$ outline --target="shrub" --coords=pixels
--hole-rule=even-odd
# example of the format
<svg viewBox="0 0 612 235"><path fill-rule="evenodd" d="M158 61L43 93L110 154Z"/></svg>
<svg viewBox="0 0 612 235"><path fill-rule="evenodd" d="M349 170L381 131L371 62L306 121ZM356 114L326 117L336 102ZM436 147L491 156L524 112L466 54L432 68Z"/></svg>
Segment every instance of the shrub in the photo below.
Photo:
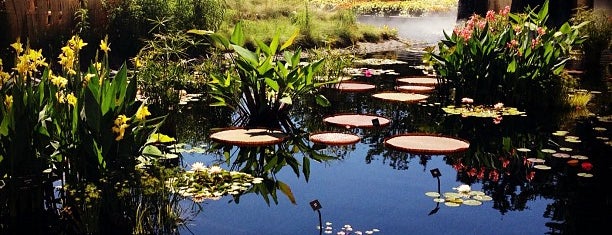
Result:
<svg viewBox="0 0 612 235"><path fill-rule="evenodd" d="M427 49L424 60L430 62L441 78L441 84L446 89L456 88L456 98L470 97L490 104L500 102L516 107L523 108L554 106L561 106L564 99L565 84L560 75L564 68L564 64L569 58L571 49L583 42L578 30L585 24L571 25L566 22L558 30L546 27L546 21L548 17L548 1L538 9L530 9L525 13L517 14L509 13L509 6L502 10L497 14L490 10L485 17L474 15L465 23L455 28L450 36L445 32L445 39L438 43L437 53L433 47Z"/></svg>

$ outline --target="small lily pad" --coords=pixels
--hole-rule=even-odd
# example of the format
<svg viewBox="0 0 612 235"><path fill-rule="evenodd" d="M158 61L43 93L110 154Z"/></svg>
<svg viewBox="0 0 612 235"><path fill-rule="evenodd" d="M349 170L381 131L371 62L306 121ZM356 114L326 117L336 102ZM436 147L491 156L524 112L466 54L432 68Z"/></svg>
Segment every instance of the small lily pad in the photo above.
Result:
<svg viewBox="0 0 612 235"><path fill-rule="evenodd" d="M449 202L448 201L444 203L446 206L453 207L459 207L460 205L459 203Z"/></svg>
<svg viewBox="0 0 612 235"><path fill-rule="evenodd" d="M577 173L577 176L588 178L593 177L593 174L581 172L582 173Z"/></svg>
<svg viewBox="0 0 612 235"><path fill-rule="evenodd" d="M427 192L424 194L430 197L439 197L441 196L440 193L436 192Z"/></svg>
<svg viewBox="0 0 612 235"><path fill-rule="evenodd" d="M561 151L568 152L569 152L573 150L574 149L566 147L562 147L558 149Z"/></svg>
<svg viewBox="0 0 612 235"><path fill-rule="evenodd" d="M447 201L443 198L434 198L433 201L435 202L439 202L439 203Z"/></svg>
<svg viewBox="0 0 612 235"><path fill-rule="evenodd" d="M471 199L467 200L466 199L463 203L463 204L471 206L477 206L482 205L482 201Z"/></svg>
<svg viewBox="0 0 612 235"><path fill-rule="evenodd" d="M549 153L553 154L556 153L556 150L550 149L541 149L541 152L545 153Z"/></svg>
<svg viewBox="0 0 612 235"><path fill-rule="evenodd" d="M583 160L587 160L588 158L587 156L581 155L572 155L571 157L572 159Z"/></svg>
<svg viewBox="0 0 612 235"><path fill-rule="evenodd" d="M570 158L570 155L566 153L561 153L560 152L552 154L553 157L560 158Z"/></svg>
<svg viewBox="0 0 612 235"><path fill-rule="evenodd" d="M516 151L523 152L530 152L531 150L527 148L519 148L515 150L518 150Z"/></svg>
<svg viewBox="0 0 612 235"><path fill-rule="evenodd" d="M550 166L544 165L537 165L533 166L534 168L542 170L550 170L551 168Z"/></svg>

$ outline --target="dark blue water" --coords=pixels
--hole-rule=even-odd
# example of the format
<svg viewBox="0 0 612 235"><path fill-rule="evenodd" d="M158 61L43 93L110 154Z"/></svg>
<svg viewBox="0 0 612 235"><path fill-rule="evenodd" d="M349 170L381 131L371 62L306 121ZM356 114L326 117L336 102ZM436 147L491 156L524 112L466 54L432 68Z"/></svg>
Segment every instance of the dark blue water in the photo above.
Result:
<svg viewBox="0 0 612 235"><path fill-rule="evenodd" d="M333 147L322 151L340 159L322 163L312 161L309 181L302 174L298 176L287 166L274 177L290 186L296 201L295 205L278 190L278 203L267 203L259 194L249 193L241 196L238 204L228 196L202 203L203 210L192 218L181 232L199 234L320 234L318 214L308 204L315 199L320 202L323 227L332 227L329 234L337 234L346 225L351 225L353 233L371 231L375 234L587 234L607 228L612 215L611 196L606 187L610 186L610 148L592 138L592 127L597 125L591 116L573 119L563 114L558 115L529 113L527 117L506 117L499 126L488 120L445 115L440 110L445 101L433 94L426 104L388 104L371 98L369 93L332 95L333 108L296 110L294 119L307 131L333 130L320 121L322 116L346 112L373 113L390 118L394 124L380 130L352 130L363 138L358 144L344 147ZM462 155L436 155L428 156L397 152L384 147L383 139L396 134L420 131L442 133L457 136L472 141L472 147L487 150L479 152L473 149ZM535 170L522 164L522 157L514 151L521 146L531 148L530 156L537 156L541 148L555 148L566 144L550 135L557 130L568 130L574 135L580 135L584 142L573 146L572 154L583 154L590 157L595 169L593 178L576 177L581 168L569 166L562 160L548 157L546 163L554 168L549 171L537 171L534 180L526 180L526 173ZM440 169L440 192L454 192L452 188L464 184L470 185L472 190L483 191L494 199L479 206L450 207L434 201L424 193L437 190L437 179L431 176L430 169ZM459 171L452 167L461 158L467 166L469 161L477 168L483 161L491 161L509 154L513 157L513 168L502 174L497 182L489 178L467 177L465 171ZM186 127L192 135L187 139L194 145L211 143L207 140L208 128L216 122L228 124L230 119L192 115L189 119L197 119L200 126ZM418 31L429 26L422 23L424 19L403 19L399 25L400 35L422 35L414 38L426 44L435 41L441 34L423 34ZM184 160L186 165L198 161L210 165L219 163L220 157L216 154L186 154ZM444 24L431 25L429 32L439 32L439 27L451 29L454 19L438 20ZM393 86L384 86L393 78L374 77L370 82L379 82L379 92ZM502 148L503 140L512 143L510 153ZM610 95L603 91L594 100L603 100ZM368 22L389 22L383 18L370 18ZM295 158L302 159L303 154L297 153ZM177 123L186 123L179 118Z"/></svg>

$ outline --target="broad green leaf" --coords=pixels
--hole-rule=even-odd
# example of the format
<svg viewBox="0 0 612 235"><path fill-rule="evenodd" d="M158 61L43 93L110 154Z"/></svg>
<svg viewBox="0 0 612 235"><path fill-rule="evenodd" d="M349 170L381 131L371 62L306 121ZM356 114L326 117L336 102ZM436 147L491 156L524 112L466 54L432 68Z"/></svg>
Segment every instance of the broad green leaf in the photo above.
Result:
<svg viewBox="0 0 612 235"><path fill-rule="evenodd" d="M308 157L304 156L303 158L302 165L302 171L305 177L306 182L310 181L309 180L310 170L310 161Z"/></svg>
<svg viewBox="0 0 612 235"><path fill-rule="evenodd" d="M517 64L516 59L513 58L510 64L508 64L507 68L507 72L513 73L517 70L516 69Z"/></svg>
<svg viewBox="0 0 612 235"><path fill-rule="evenodd" d="M144 147L142 153L144 155L158 157L163 157L164 155L160 149L155 146L151 145L148 145Z"/></svg>
<svg viewBox="0 0 612 235"><path fill-rule="evenodd" d="M267 85L275 91L278 92L279 90L279 86L278 82L273 80L274 79L269 78L265 78L265 81L266 85Z"/></svg>
<svg viewBox="0 0 612 235"><path fill-rule="evenodd" d="M232 45L233 49L244 59L249 63L252 65L257 65L258 63L258 58L257 54L253 53L253 52L238 45Z"/></svg>
<svg viewBox="0 0 612 235"><path fill-rule="evenodd" d="M177 141L175 139L175 138L169 136L161 133L154 133L149 136L148 143L153 143L157 142L162 143L169 143Z"/></svg>
<svg viewBox="0 0 612 235"><path fill-rule="evenodd" d="M331 106L331 102L323 95L321 94L317 94L315 98L317 104L323 107L329 107Z"/></svg>
<svg viewBox="0 0 612 235"><path fill-rule="evenodd" d="M298 35L299 37L299 30L295 30L291 37L286 41L283 44L280 49L281 50L283 50L288 47L292 45L294 41L297 37Z"/></svg>
<svg viewBox="0 0 612 235"><path fill-rule="evenodd" d="M286 195L291 202L293 204L297 204L296 201L295 197L292 192L291 188L286 184L280 181L277 181L278 188Z"/></svg>
<svg viewBox="0 0 612 235"><path fill-rule="evenodd" d="M243 46L245 42L245 39L243 30L242 26L242 22L239 22L235 25L234 30L231 36L230 41L232 43L239 46Z"/></svg>

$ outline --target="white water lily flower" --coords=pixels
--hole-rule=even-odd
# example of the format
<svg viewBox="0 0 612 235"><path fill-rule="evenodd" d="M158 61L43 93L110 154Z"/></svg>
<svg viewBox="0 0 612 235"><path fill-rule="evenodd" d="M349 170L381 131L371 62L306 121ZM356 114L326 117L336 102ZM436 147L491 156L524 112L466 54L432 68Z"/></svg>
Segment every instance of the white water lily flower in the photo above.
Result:
<svg viewBox="0 0 612 235"><path fill-rule="evenodd" d="M223 169L221 167L217 166L213 166L209 169L209 173L213 174L217 174L221 173Z"/></svg>
<svg viewBox="0 0 612 235"><path fill-rule="evenodd" d="M191 170L196 171L204 171L206 168L207 167L203 164L205 163L199 162L194 162L191 166Z"/></svg>
<svg viewBox="0 0 612 235"><path fill-rule="evenodd" d="M471 187L469 185L465 185L465 184L463 185L458 186L460 187L454 188L454 189L461 193L469 193L471 191Z"/></svg>

